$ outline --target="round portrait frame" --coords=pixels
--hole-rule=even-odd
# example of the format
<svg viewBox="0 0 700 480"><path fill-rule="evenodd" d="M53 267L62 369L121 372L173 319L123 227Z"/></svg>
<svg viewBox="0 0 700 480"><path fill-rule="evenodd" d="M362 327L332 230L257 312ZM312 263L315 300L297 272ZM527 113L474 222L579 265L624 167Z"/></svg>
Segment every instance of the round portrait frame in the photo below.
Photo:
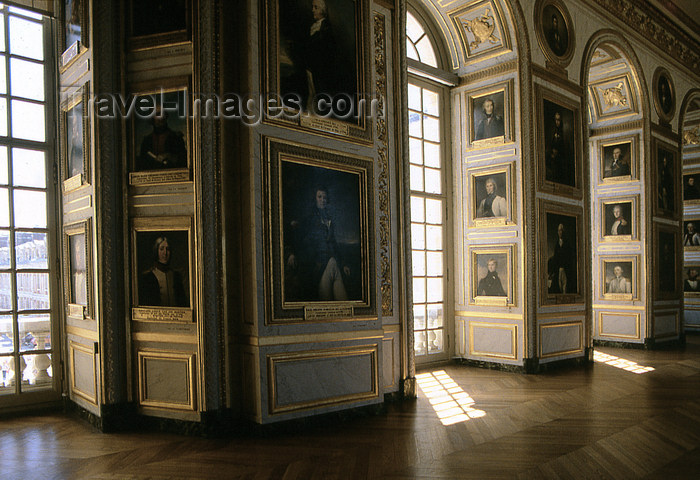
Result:
<svg viewBox="0 0 700 480"><path fill-rule="evenodd" d="M534 10L534 14L535 30L538 43L547 60L562 68L566 68L571 62L575 48L575 38L573 22L567 8L561 0L537 0ZM557 55L552 49L547 41L547 36L544 26L544 12L547 7L551 7L557 10L563 19L567 34L567 45L563 55Z"/></svg>
<svg viewBox="0 0 700 480"><path fill-rule="evenodd" d="M657 67L654 73L652 83L652 95L655 109L661 122L670 123L674 116L676 107L676 96L674 82L669 72L663 67ZM664 111L658 94L659 82L661 81L662 77L665 78L669 86L671 101L671 107L668 113Z"/></svg>

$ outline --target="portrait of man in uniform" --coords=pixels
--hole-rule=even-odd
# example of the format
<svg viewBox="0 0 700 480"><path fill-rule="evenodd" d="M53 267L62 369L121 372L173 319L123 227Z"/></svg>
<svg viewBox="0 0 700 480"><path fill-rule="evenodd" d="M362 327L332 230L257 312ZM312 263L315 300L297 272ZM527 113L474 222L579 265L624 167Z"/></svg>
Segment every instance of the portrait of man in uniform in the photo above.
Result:
<svg viewBox="0 0 700 480"><path fill-rule="evenodd" d="M631 235L632 229L632 204L631 200L626 202L623 202L607 204L604 205L605 227L604 232L604 236L627 236Z"/></svg>
<svg viewBox="0 0 700 480"><path fill-rule="evenodd" d="M547 278L547 291L551 294L575 294L579 293L578 282L578 254L576 217L547 212L546 216L547 232L547 250L546 254L547 262L546 268Z"/></svg>
<svg viewBox="0 0 700 480"><path fill-rule="evenodd" d="M632 294L632 275L633 269L631 261L618 261L614 262L604 262L605 274L605 294Z"/></svg>
<svg viewBox="0 0 700 480"><path fill-rule="evenodd" d="M613 145L608 145L603 148L603 155L604 165L603 178L620 177L630 176L631 174L630 158L631 146L630 141Z"/></svg>
<svg viewBox="0 0 700 480"><path fill-rule="evenodd" d="M565 55L569 45L569 36L566 24L563 15L555 5L548 5L543 8L542 27L545 33L545 38L548 46L555 55L560 57Z"/></svg>
<svg viewBox="0 0 700 480"><path fill-rule="evenodd" d="M509 277L507 267L507 255L502 253L490 254L492 253L480 253L476 255L476 263L478 282L475 296L493 296L506 297L508 288Z"/></svg>
<svg viewBox="0 0 700 480"><path fill-rule="evenodd" d="M474 141L482 140L504 136L505 132L504 117L504 92L500 91L486 96L478 97L473 99L473 116L472 120L474 127Z"/></svg>
<svg viewBox="0 0 700 480"><path fill-rule="evenodd" d="M190 307L189 268L189 235L187 231L177 230L167 230L165 231L138 231L136 238L138 279L137 283L138 301L138 306L171 307Z"/></svg>
<svg viewBox="0 0 700 480"><path fill-rule="evenodd" d="M572 187L576 187L576 154L574 129L574 111L551 101L543 99L544 127L544 156L545 180Z"/></svg>
<svg viewBox="0 0 700 480"><path fill-rule="evenodd" d="M508 211L506 184L506 173L495 173L484 175L476 176L474 183L474 189L476 213L474 217L481 219L488 218L507 217Z"/></svg>

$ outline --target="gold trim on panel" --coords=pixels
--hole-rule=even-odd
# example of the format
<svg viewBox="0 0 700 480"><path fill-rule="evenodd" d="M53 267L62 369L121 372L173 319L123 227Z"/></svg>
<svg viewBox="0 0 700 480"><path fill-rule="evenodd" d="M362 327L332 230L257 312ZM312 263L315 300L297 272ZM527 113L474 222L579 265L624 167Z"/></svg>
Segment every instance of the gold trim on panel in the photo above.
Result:
<svg viewBox="0 0 700 480"><path fill-rule="evenodd" d="M512 360L518 360L517 337L517 325L513 324L488 323L484 322L477 322L469 321L469 355L480 356ZM509 330L511 334L511 346L513 354L511 355L506 355L494 352L479 352L474 349L474 327L488 328L505 330Z"/></svg>
<svg viewBox="0 0 700 480"><path fill-rule="evenodd" d="M516 314L499 312L496 314L490 310L488 311L456 311L455 314L456 317L472 317L485 318L492 317L495 315L500 319L504 319L523 320L525 314Z"/></svg>
<svg viewBox="0 0 700 480"><path fill-rule="evenodd" d="M190 335L178 334L171 334L160 332L132 332L132 340L138 342L172 343L182 344L197 345L198 343L198 338L196 332Z"/></svg>
<svg viewBox="0 0 700 480"><path fill-rule="evenodd" d="M620 338L640 340L641 338L640 332L641 330L641 313L627 313L603 311L598 311L598 336L602 336ZM627 317L634 316L636 325L635 330L635 336L622 334L607 333L603 332L603 315L610 316Z"/></svg>
<svg viewBox="0 0 700 480"><path fill-rule="evenodd" d="M138 398L139 406L150 407L161 409L172 410L197 411L197 409L195 377L196 379L196 354L188 352L162 351L160 350L138 350L137 354L138 358ZM150 359L168 360L175 362L182 362L186 364L188 377L185 379L188 387L188 403L180 403L148 400L146 388L147 376L146 361Z"/></svg>
<svg viewBox="0 0 700 480"><path fill-rule="evenodd" d="M86 329L70 325L66 325L66 335L72 335L91 340L95 342L99 342L99 333L96 331Z"/></svg>
<svg viewBox="0 0 700 480"><path fill-rule="evenodd" d="M85 400L94 406L98 406L98 388L97 369L96 356L93 348L88 347L84 345L71 340L69 343L70 355L70 364L69 364L71 379L71 392ZM91 395L78 389L76 385L75 364L75 350L90 356L92 359L92 370L94 386L94 395Z"/></svg>
<svg viewBox="0 0 700 480"><path fill-rule="evenodd" d="M387 385L385 382L383 388L387 389L395 386L396 368L396 361L397 355L395 355L394 349L395 341L394 337L382 338L383 344L383 352L386 347L386 343L390 344L389 348L391 353L390 355L391 361L391 383Z"/></svg>
<svg viewBox="0 0 700 480"><path fill-rule="evenodd" d="M539 337L540 341L538 342L540 358L549 358L558 356L574 354L583 352L583 341L584 335L583 320L578 322L565 322L539 325ZM562 327L569 327L574 325L579 326L579 344L578 348L570 350L544 353L542 351L542 344L543 330L548 329Z"/></svg>
<svg viewBox="0 0 700 480"><path fill-rule="evenodd" d="M329 349L279 353L267 355L268 375L268 406L270 415L274 415L291 412L331 406L372 399L379 397L378 372L378 344L333 348ZM311 401L294 403L282 406L277 404L276 374L277 365L283 363L343 357L367 356L369 354L372 364L371 380L372 386L369 391L332 397Z"/></svg>
<svg viewBox="0 0 700 480"><path fill-rule="evenodd" d="M467 74L459 77L459 82L458 87L470 86L476 83L488 80L495 79L499 80L505 75L512 72L516 72L518 65L517 60L511 60L503 63L500 63L494 66L485 68L476 72Z"/></svg>

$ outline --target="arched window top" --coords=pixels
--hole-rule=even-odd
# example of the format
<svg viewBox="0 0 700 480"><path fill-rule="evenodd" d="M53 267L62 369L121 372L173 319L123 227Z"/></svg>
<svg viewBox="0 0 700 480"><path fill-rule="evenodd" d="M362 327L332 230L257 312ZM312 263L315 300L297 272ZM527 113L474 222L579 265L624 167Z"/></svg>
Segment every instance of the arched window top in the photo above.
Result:
<svg viewBox="0 0 700 480"><path fill-rule="evenodd" d="M438 68L437 60L432 42L430 40L423 25L409 12L407 12L406 37L407 53L407 57L433 67Z"/></svg>

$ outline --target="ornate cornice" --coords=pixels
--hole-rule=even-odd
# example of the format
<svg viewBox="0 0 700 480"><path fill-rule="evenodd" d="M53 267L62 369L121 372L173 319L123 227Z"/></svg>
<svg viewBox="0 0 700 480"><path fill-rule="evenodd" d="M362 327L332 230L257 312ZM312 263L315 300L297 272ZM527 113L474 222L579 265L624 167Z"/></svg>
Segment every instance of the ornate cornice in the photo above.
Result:
<svg viewBox="0 0 700 480"><path fill-rule="evenodd" d="M632 26L635 31L666 54L672 57L697 75L700 70L700 44L684 32L677 26L660 10L650 4L645 0L588 0L588 2L597 4L625 24Z"/></svg>

